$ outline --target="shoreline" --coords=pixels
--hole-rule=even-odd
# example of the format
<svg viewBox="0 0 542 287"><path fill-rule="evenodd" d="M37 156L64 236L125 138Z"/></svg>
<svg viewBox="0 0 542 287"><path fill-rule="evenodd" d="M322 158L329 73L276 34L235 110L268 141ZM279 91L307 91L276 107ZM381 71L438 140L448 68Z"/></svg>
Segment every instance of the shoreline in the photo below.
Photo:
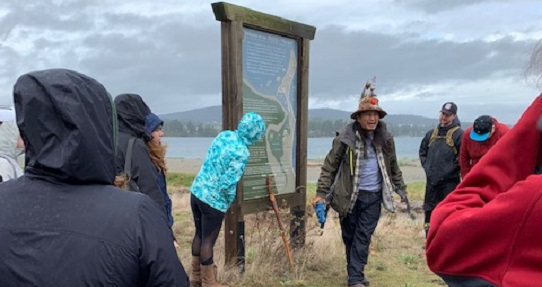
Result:
<svg viewBox="0 0 542 287"><path fill-rule="evenodd" d="M199 172L202 163L202 159L194 158L166 158L167 167L170 172L180 173L195 174ZM412 159L399 159L400 167L403 174L403 178L406 183L425 181L425 173L420 164L419 161ZM317 182L321 169L323 159L309 159L307 162L307 182L312 183Z"/></svg>

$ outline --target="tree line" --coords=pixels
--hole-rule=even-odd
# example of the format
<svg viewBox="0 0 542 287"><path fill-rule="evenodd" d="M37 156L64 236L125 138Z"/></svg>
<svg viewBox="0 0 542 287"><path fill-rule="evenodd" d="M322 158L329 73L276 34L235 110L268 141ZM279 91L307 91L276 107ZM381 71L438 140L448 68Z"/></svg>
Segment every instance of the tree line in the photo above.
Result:
<svg viewBox="0 0 542 287"><path fill-rule="evenodd" d="M187 122L175 120L166 120L162 129L166 136L171 137L214 137L220 132L222 128L221 123L200 123L189 121Z"/></svg>
<svg viewBox="0 0 542 287"><path fill-rule="evenodd" d="M188 122L176 120L166 120L163 129L166 136L171 137L215 137L222 129L222 123L204 123L188 121ZM308 125L308 137L333 137L337 131L338 131L351 121L344 120L309 120ZM388 130L395 136L402 136L419 137L424 136L428 130L434 128L434 125L420 124L414 124L387 122Z"/></svg>
<svg viewBox="0 0 542 287"><path fill-rule="evenodd" d="M335 136L336 132L340 130L346 126L352 120L310 120L308 124L308 137L331 137ZM436 126L425 124L410 124L404 123L386 122L388 130L395 136L414 137L420 137L424 136L429 129L432 129Z"/></svg>

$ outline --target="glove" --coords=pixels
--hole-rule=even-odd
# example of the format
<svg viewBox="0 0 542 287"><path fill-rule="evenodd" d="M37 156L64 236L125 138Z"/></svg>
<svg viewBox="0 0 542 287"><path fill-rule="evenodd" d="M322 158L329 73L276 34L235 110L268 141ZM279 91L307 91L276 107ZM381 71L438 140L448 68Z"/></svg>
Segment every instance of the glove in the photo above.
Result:
<svg viewBox="0 0 542 287"><path fill-rule="evenodd" d="M325 203L321 201L317 201L315 209L318 220L318 222L322 225L324 224L326 220L325 207Z"/></svg>

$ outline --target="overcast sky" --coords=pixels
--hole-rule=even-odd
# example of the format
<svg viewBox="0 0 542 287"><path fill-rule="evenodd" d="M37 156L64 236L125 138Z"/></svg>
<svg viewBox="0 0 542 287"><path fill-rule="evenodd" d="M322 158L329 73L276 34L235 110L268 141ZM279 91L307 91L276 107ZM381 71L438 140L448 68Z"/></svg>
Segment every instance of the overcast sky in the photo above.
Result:
<svg viewBox="0 0 542 287"><path fill-rule="evenodd" d="M465 0L403 0L323 1L315 0L231 1L230 3L317 27L315 39L311 42L309 108L332 108L349 111L353 110L365 81L375 76L381 106L390 114L414 114L436 118L443 102L452 101L458 103L460 120L471 122L480 114L492 114L502 122L513 124L540 90L526 81L524 72L533 48L542 37L542 1L502 0L475 1ZM1 0L0 5L0 104L12 105L12 87L18 76L29 71L48 68L70 68L89 75L103 83L112 95L128 92L140 94L155 113L161 114L221 104L220 22L215 20L210 1L188 0L129 0Z"/></svg>

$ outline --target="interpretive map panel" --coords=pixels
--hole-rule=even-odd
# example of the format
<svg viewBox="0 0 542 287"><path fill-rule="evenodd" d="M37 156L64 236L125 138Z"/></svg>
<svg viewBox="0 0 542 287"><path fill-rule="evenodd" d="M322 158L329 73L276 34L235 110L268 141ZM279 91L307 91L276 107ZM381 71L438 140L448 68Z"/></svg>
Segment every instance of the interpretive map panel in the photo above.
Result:
<svg viewBox="0 0 542 287"><path fill-rule="evenodd" d="M250 148L251 155L243 177L243 200L249 200L268 196L266 177L271 174L279 194L291 193L295 192L296 182L295 168L296 148L297 84L298 57L298 44L296 40L279 35L248 28L244 28L244 36L242 48L243 67L243 113L253 111L262 115L268 127L263 141L257 143Z"/></svg>

